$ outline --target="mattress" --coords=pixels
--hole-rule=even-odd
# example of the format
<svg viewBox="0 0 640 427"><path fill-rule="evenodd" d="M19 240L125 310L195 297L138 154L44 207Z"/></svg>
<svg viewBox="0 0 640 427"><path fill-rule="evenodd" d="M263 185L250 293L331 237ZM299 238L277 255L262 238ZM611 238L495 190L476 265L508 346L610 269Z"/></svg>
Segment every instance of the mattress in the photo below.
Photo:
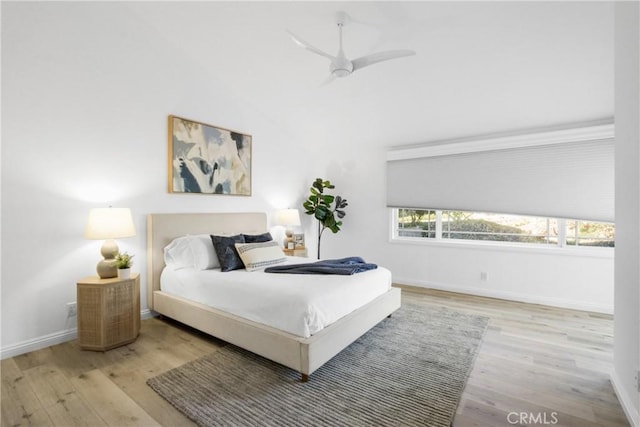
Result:
<svg viewBox="0 0 640 427"><path fill-rule="evenodd" d="M311 336L344 316L365 305L389 290L392 282L391 272L383 267L349 276L329 275L306 275L266 273L262 270L251 272L244 270L222 272L218 269L198 270L187 268L176 269L168 266L163 269L161 277L161 291L184 298L305 338ZM287 257L287 263L310 262L304 258Z"/></svg>

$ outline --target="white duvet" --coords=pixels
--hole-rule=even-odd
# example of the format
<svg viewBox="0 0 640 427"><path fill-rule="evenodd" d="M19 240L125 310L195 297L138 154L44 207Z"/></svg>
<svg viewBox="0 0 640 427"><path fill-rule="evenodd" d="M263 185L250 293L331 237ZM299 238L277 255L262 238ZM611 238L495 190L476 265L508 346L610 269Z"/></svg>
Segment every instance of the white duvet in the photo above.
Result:
<svg viewBox="0 0 640 427"><path fill-rule="evenodd" d="M223 311L303 337L308 337L388 291L392 281L391 272L383 267L349 276L331 275L306 275L265 273L261 270L253 272L242 270L222 272L218 269L209 270L177 269L168 266L162 271L161 282L162 291L198 302ZM288 257L287 263L311 262L307 259Z"/></svg>

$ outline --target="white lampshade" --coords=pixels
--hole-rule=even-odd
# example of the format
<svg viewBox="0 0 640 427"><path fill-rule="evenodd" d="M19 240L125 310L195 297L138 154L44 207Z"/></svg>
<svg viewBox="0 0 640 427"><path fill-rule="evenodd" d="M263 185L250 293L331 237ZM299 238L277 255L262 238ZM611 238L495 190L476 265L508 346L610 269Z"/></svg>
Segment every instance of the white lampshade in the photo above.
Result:
<svg viewBox="0 0 640 427"><path fill-rule="evenodd" d="M131 212L130 208L96 208L90 210L89 216L85 231L85 237L88 239L97 239L95 240L122 238L135 236L136 234Z"/></svg>
<svg viewBox="0 0 640 427"><path fill-rule="evenodd" d="M298 226L301 224L300 217L298 209L284 209L276 212L276 221L278 225L287 226L285 227L292 226Z"/></svg>

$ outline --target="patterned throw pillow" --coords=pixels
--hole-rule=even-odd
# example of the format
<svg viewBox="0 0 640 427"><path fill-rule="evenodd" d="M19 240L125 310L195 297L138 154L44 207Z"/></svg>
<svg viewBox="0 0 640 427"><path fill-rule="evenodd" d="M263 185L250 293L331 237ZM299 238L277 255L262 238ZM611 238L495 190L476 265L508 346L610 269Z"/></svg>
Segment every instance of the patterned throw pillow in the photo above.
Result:
<svg viewBox="0 0 640 427"><path fill-rule="evenodd" d="M253 271L263 269L267 267L282 263L286 261L286 257L283 252L278 243L273 241L267 241L269 242L249 243L236 243L235 246L241 259L245 267L249 271Z"/></svg>

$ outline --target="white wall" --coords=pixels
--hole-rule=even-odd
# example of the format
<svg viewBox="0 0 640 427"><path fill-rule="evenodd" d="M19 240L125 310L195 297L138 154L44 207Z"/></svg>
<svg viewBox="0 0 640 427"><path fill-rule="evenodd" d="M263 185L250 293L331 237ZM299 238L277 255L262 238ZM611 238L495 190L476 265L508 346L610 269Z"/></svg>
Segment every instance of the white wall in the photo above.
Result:
<svg viewBox="0 0 640 427"><path fill-rule="evenodd" d="M452 243L422 247L402 245L405 256L400 262L402 274L396 277L396 281L407 284L416 283L422 286L498 298L577 309L609 313L613 313L613 256L584 256L565 254L560 250L528 250L521 248L508 248L469 246ZM486 273L486 281L481 276L482 272Z"/></svg>
<svg viewBox="0 0 640 427"><path fill-rule="evenodd" d="M640 368L640 275L640 59L640 8L638 2L616 2L615 28L616 58L615 112L616 126L616 229L615 292L614 354L614 371L612 375L612 381L629 419L636 426L640 426L640 393L637 376Z"/></svg>
<svg viewBox="0 0 640 427"><path fill-rule="evenodd" d="M291 143L301 139L235 95L234 89L204 70L194 60L135 15L124 3L2 3L2 107L2 354L9 355L12 348L28 349L71 336L76 319L67 319L66 302L76 301L76 280L95 273L101 242L84 240L83 235L89 208L111 205L132 208L138 236L119 240L120 248L136 255L134 269L142 273L142 287L145 283L145 216L153 212L216 211L265 211L271 214L276 209L300 204L305 183L324 171L324 159L307 158L305 168L284 168L283 159L301 157L304 147ZM167 194L167 115L178 115L253 134L253 197ZM142 289L142 307L146 307L146 292Z"/></svg>
<svg viewBox="0 0 640 427"><path fill-rule="evenodd" d="M479 293L569 303L578 297L581 304L610 306L612 265L610 258L598 261L541 255L529 257L520 253L397 245L388 242L389 222L385 196L385 151L377 137L386 121L373 116L369 127L361 129L358 143L343 137L336 127L323 126L323 117L296 116L296 126L289 126L287 117L275 117L236 92L223 78L230 70L204 70L188 41L200 41L198 32L187 25L182 32L163 24L165 19L188 24L189 9L176 3L156 3L153 18L138 13L147 6L122 3L2 3L2 10L2 286L2 356L70 338L75 319L67 320L65 303L75 300L75 282L81 277L94 274L101 242L83 240L83 232L89 208L111 205L133 209L138 236L120 240L120 248L136 254L134 269L142 273L143 289L145 281L145 215L152 212L267 211L301 204L314 177L331 178L340 194L349 200L343 231L337 235L325 232L322 255L328 257L359 255L390 268L396 279L411 283ZM253 197L167 194L167 117L170 113L250 133L254 136ZM303 224L312 257L315 253L312 219L303 214ZM217 39L206 54L213 55L226 44ZM487 268L489 281L479 283L479 268ZM215 24L234 26L237 22L224 23L228 15ZM304 128L306 119L312 132L293 131ZM345 114L342 126L350 126L349 115ZM222 34L230 28L217 27ZM255 85L255 75L247 74ZM394 146L399 141L383 141Z"/></svg>

